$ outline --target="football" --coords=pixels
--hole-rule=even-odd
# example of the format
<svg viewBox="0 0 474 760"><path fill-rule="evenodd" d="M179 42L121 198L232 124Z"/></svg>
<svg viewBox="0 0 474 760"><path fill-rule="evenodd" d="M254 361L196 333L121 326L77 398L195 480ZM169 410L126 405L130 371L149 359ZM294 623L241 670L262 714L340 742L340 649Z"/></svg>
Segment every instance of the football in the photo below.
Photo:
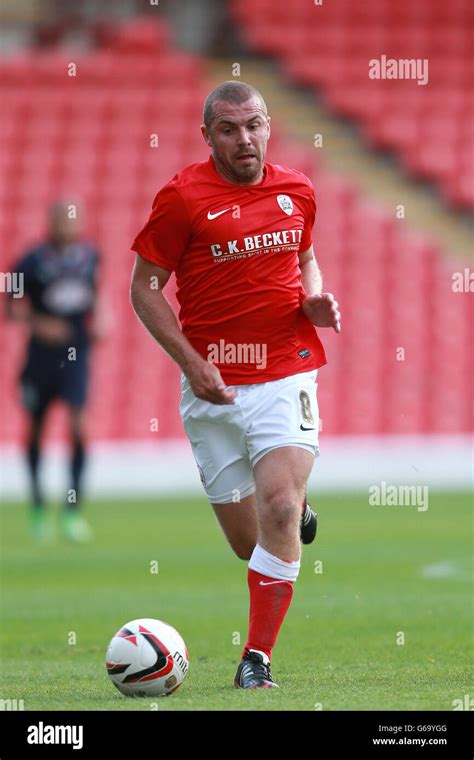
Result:
<svg viewBox="0 0 474 760"><path fill-rule="evenodd" d="M122 694L132 697L154 697L171 695L183 682L189 669L189 656L184 640L175 628L160 620L144 618L126 623L111 639L106 655L106 669L113 683Z"/></svg>

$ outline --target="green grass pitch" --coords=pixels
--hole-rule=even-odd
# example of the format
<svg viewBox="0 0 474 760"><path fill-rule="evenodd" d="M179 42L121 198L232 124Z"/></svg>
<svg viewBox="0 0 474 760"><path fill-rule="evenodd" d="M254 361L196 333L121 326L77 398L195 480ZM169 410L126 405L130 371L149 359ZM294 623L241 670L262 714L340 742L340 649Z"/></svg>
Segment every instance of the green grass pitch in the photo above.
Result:
<svg viewBox="0 0 474 760"><path fill-rule="evenodd" d="M367 495L340 494L321 494L312 500L319 514L319 532L315 544L304 548L301 569L292 603L273 654L273 672L280 689L248 691L234 689L232 682L246 636L248 615L247 563L236 558L229 548L205 499L168 499L89 502L85 510L97 537L88 547L72 546L60 540L50 548L38 547L29 539L26 506L6 504L1 508L2 549L1 572L2 681L0 699L23 700L25 710L425 710L453 710L453 701L474 693L469 667L472 659L471 528L472 501L467 493L430 493L429 509L424 513L411 506L369 506ZM133 699L123 697L110 682L105 669L105 651L110 638L123 623L138 617L156 617L174 625L185 639L190 655L190 673L181 688L169 698ZM154 561L158 562L158 573L152 572Z"/></svg>

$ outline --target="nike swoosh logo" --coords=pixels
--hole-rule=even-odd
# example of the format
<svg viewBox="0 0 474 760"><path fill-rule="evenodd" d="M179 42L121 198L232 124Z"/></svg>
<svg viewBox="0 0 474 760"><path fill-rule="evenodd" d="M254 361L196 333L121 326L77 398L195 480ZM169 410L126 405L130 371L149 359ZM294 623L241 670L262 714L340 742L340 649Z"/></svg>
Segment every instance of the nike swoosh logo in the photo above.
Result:
<svg viewBox="0 0 474 760"><path fill-rule="evenodd" d="M266 582L260 581L260 585L264 586L269 585L271 585L277 583L284 583L288 581L284 580L276 580L274 581Z"/></svg>
<svg viewBox="0 0 474 760"><path fill-rule="evenodd" d="M313 427L305 427L302 425L300 425L300 429L303 431L308 431L315 430L315 428Z"/></svg>
<svg viewBox="0 0 474 760"><path fill-rule="evenodd" d="M208 220L212 220L216 218L222 214L230 210L231 210L232 207L230 207L223 210L213 214L209 211L207 215Z"/></svg>

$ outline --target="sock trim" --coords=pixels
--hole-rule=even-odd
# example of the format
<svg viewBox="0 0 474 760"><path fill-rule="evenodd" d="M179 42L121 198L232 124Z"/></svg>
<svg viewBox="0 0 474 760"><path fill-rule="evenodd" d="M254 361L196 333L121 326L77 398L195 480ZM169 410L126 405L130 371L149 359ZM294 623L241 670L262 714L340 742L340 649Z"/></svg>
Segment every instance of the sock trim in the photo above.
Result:
<svg viewBox="0 0 474 760"><path fill-rule="evenodd" d="M301 565L301 560L298 560L289 562L271 554L257 543L254 549L248 564L248 568L263 575L280 580L296 581Z"/></svg>

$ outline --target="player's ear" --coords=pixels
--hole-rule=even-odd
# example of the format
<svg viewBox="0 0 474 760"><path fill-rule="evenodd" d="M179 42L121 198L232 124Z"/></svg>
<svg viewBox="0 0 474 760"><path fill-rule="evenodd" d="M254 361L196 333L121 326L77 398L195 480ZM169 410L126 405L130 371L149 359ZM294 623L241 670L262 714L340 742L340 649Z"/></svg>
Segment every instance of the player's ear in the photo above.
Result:
<svg viewBox="0 0 474 760"><path fill-rule="evenodd" d="M201 125L201 132L204 140L208 146L212 147L212 144L209 130L205 124Z"/></svg>
<svg viewBox="0 0 474 760"><path fill-rule="evenodd" d="M271 117L269 116L267 116L267 121L268 137L270 137L271 131L270 123L271 119Z"/></svg>

